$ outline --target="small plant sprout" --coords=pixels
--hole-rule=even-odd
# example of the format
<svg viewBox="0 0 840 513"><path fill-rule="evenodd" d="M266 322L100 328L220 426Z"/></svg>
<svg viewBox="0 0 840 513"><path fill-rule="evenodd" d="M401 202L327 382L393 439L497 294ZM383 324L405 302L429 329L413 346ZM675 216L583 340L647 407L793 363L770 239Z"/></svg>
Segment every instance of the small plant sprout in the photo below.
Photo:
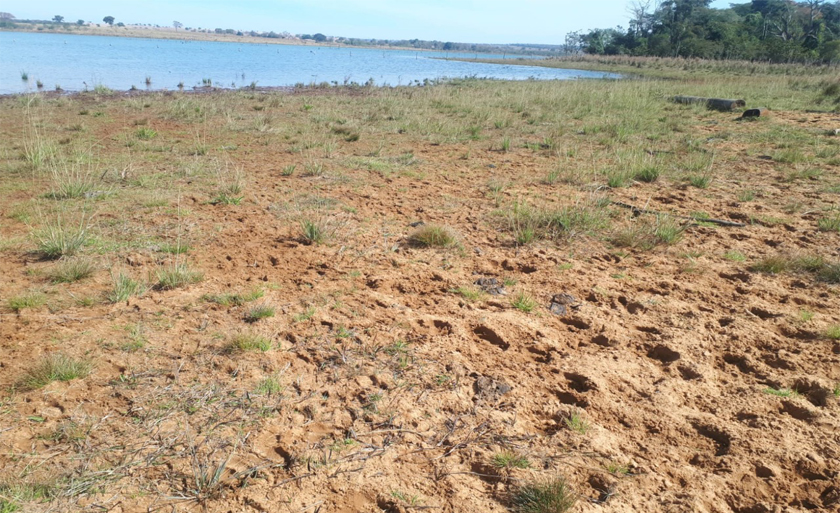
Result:
<svg viewBox="0 0 840 513"><path fill-rule="evenodd" d="M523 455L510 451L506 450L493 455L492 462L493 466L498 469L511 469L515 468L520 469L525 469L530 468L531 465L529 460Z"/></svg>
<svg viewBox="0 0 840 513"><path fill-rule="evenodd" d="M588 423L581 412L577 410L571 412L564 418L564 422L567 428L582 435L586 434L590 427Z"/></svg>
<svg viewBox="0 0 840 513"><path fill-rule="evenodd" d="M524 291L521 291L513 297L511 303L513 307L521 311L526 313L530 313L534 311L537 307L537 303L535 299Z"/></svg>

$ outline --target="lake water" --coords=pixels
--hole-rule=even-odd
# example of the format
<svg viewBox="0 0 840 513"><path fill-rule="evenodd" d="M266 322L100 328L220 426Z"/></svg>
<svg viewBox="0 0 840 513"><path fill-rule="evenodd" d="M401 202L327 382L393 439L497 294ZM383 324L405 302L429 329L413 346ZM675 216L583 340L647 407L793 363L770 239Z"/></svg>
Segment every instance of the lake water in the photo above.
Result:
<svg viewBox="0 0 840 513"><path fill-rule="evenodd" d="M427 79L471 77L519 80L532 79L542 80L615 77L607 73L514 65L501 65L441 60L440 57L476 58L475 54L282 45L209 42L52 34L0 32L0 94L19 93L36 90L36 81L41 80L45 90L53 90L57 84L67 91L80 91L100 84L120 91L133 87L146 90L146 76L151 78L151 89L176 89L180 81L188 88L202 85L203 79L210 79L216 87L243 87L255 82L260 86L290 86L298 83L345 82L365 83L372 78L377 85L406 85ZM485 54L478 54L478 58L502 58ZM22 71L28 74L28 82L21 79Z"/></svg>

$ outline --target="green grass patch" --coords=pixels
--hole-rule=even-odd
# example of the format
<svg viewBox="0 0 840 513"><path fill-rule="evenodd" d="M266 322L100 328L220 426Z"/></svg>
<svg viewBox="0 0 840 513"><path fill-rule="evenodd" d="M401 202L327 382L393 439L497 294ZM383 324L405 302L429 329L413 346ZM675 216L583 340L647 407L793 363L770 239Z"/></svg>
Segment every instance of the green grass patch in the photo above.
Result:
<svg viewBox="0 0 840 513"><path fill-rule="evenodd" d="M553 479L522 484L513 491L511 500L513 509L516 513L564 513L570 510L577 501L577 497L564 479L558 477Z"/></svg>
<svg viewBox="0 0 840 513"><path fill-rule="evenodd" d="M534 311L537 307L537 303L535 299L527 293L523 292L520 292L515 295L511 301L511 305L515 308L521 311L526 313L530 313Z"/></svg>
<svg viewBox="0 0 840 513"><path fill-rule="evenodd" d="M498 469L514 469L512 468L525 469L530 468L531 464L527 457L511 451L503 451L493 455L492 460L493 466Z"/></svg>
<svg viewBox="0 0 840 513"><path fill-rule="evenodd" d="M43 358L31 369L26 374L22 379L20 383L25 389L32 390L41 388L54 381L61 381L65 382L85 377L89 375L92 369L92 365L90 361L85 359L77 359L60 353L56 353Z"/></svg>
<svg viewBox="0 0 840 513"><path fill-rule="evenodd" d="M126 301L131 297L141 295L145 290L145 286L130 276L121 272L116 274L112 274L112 289L106 295L106 299L111 303L117 303Z"/></svg>
<svg viewBox="0 0 840 513"><path fill-rule="evenodd" d="M230 294L206 295L202 297L203 300L227 307L232 306L242 306L247 303L254 301L263 297L265 292L261 289L257 288L250 291L242 293Z"/></svg>
<svg viewBox="0 0 840 513"><path fill-rule="evenodd" d="M268 338L254 333L247 332L245 333L239 333L231 338L228 345L228 349L232 351L255 351L268 352L272 347L272 343Z"/></svg>
<svg viewBox="0 0 840 513"><path fill-rule="evenodd" d="M9 308L16 312L29 308L35 308L45 305L47 298L43 293L34 291L32 292L28 292L21 295L10 298L7 303Z"/></svg>
<svg viewBox="0 0 840 513"><path fill-rule="evenodd" d="M54 283L72 283L89 277L93 275L98 268L94 261L88 258L80 257L62 260L50 271L49 276L50 280Z"/></svg>
<svg viewBox="0 0 840 513"><path fill-rule="evenodd" d="M203 277L203 273L194 270L185 262L176 262L164 267L157 269L154 274L156 288L160 290L170 290L182 287L202 281Z"/></svg>
<svg viewBox="0 0 840 513"><path fill-rule="evenodd" d="M245 322L253 323L263 319L269 318L274 316L276 312L274 307L266 303L262 303L253 306L246 311L244 318Z"/></svg>

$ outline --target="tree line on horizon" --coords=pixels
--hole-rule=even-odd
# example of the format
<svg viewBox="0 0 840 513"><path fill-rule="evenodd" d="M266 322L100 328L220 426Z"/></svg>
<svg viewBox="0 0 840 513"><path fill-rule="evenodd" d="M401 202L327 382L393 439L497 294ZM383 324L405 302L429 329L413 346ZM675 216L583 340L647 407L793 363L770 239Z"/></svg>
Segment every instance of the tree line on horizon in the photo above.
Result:
<svg viewBox="0 0 840 513"><path fill-rule="evenodd" d="M593 29L586 32L580 31L567 34L565 45L567 53L695 58L760 60L776 62L815 62L832 63L840 61L840 1L810 0L754 0L721 9L710 7L711 0L666 0L655 3L651 0L637 0L628 8L630 19L628 28Z"/></svg>

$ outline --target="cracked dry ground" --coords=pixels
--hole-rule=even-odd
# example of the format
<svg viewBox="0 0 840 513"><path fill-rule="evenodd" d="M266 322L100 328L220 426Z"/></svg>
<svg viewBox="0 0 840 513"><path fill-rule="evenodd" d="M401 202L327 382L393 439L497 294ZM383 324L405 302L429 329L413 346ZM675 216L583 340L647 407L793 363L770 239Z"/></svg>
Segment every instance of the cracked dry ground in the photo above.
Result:
<svg viewBox="0 0 840 513"><path fill-rule="evenodd" d="M837 124L833 115L778 112L763 125L736 124L730 115L680 110L704 144L716 152L714 182L706 189L693 188L672 177L607 191L539 180L557 162L552 150L518 148L490 152L487 141L448 141L364 127L359 142L340 142L324 173L302 174L307 159L274 133L233 132L226 136L237 146L223 158L246 174L244 198L239 205L212 204L213 189L198 177L179 175L168 159L141 159L130 172L170 174L161 203L128 195L143 188L114 174L93 221L102 240L143 239L144 243L87 250L101 265L92 278L68 285L52 285L43 277L54 264L33 254L27 226L13 212L50 189L48 179L19 172L25 186L7 191L2 201L4 246L0 275L3 301L36 288L47 296L46 306L2 312L0 382L6 394L0 414L0 483L60 483L50 508L95 511L304 511L508 511L510 490L530 480L562 475L580 496L575 512L760 512L835 511L840 507L840 403L835 393L840 377L840 344L823 333L840 322L838 287L805 273L764 274L749 269L760 258L789 252L840 258L840 233L816 230L820 211L837 202L835 166L821 162L821 179L778 180L790 168L762 156L773 150L714 138L720 131L739 133L770 126L811 133L826 145L835 144L824 132ZM678 242L648 250L615 248L603 234L584 233L517 246L495 212L524 195L555 206L590 200L593 194L663 212L709 212L713 217L746 222L744 227L689 226ZM140 278L177 258L160 250L161 241L187 240L192 249L182 257L204 273L203 281L175 290L149 290L124 302L79 305L78 298L100 297L112 287L108 266ZM38 358L56 351L93 361L91 375L32 391L14 387ZM112 98L92 107L107 112L86 127L107 151L126 151L113 132L145 125L149 112ZM339 231L327 244L303 244L291 204L302 211L315 202ZM460 235L460 248L414 248L406 239L417 222L450 226ZM189 123L150 116L149 125L182 156L194 141ZM393 172L339 163L375 153L396 158L411 151L411 162ZM272 341L267 351L231 351L229 338L250 331ZM600 202L616 231L646 218ZM527 469L497 469L493 457L505 451L527 457ZM254 303L272 305L276 315L248 324L241 319ZM298 97L281 95L277 118L301 116ZM213 296L257 290L265 294L255 302L207 300ZM20 136L26 123L7 114L3 131ZM530 314L511 306L520 293L536 300ZM85 97L52 108L74 115ZM594 159L584 143L570 162ZM754 202L736 199L747 188L759 191ZM47 510L48 501L31 501L26 510ZM183 162L210 161L211 156L183 156ZM11 143L6 148L7 165L18 155ZM154 107L174 99L150 95ZM286 177L281 170L294 163L299 171ZM53 128L61 136L62 120L52 118ZM490 179L507 186L488 190ZM791 201L803 207L787 213Z"/></svg>

